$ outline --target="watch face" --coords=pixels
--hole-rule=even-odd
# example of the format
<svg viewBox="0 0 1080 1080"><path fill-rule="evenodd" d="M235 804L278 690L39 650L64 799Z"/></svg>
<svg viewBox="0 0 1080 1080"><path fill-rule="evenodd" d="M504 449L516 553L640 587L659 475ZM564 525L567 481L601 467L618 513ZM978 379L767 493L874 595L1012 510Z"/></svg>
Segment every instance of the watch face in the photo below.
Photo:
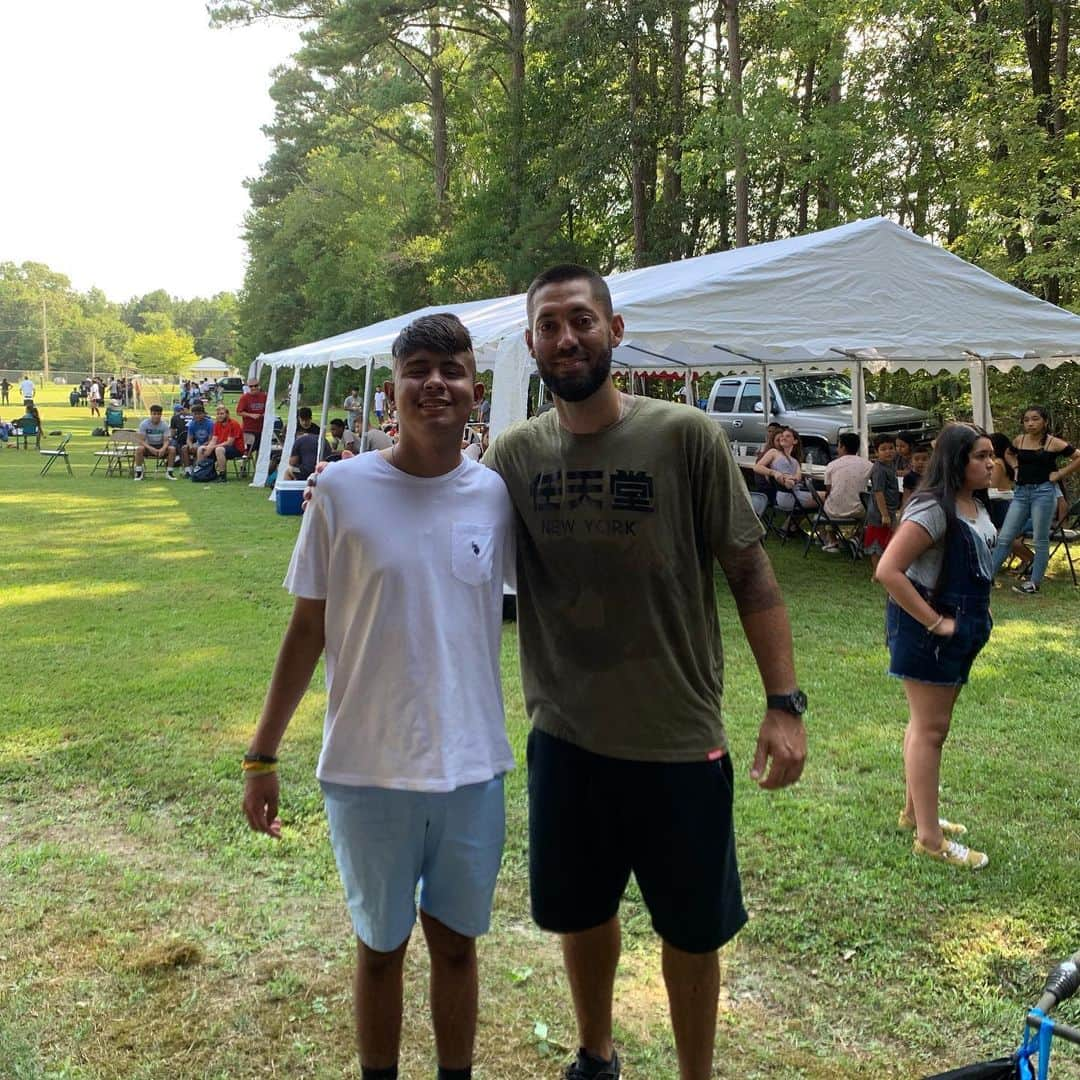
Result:
<svg viewBox="0 0 1080 1080"><path fill-rule="evenodd" d="M807 707L807 698L804 692L797 690L791 695L790 699L793 711L800 715L804 713Z"/></svg>

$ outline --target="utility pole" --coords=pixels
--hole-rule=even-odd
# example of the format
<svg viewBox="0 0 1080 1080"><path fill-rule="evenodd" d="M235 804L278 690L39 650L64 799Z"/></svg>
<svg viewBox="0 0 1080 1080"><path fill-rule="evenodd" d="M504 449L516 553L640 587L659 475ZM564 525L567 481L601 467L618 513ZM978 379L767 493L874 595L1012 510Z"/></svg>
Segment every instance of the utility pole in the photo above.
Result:
<svg viewBox="0 0 1080 1080"><path fill-rule="evenodd" d="M49 368L47 325L47 318L46 301L44 295L42 297L42 325L43 347L43 357L44 379L45 383L49 382L50 373Z"/></svg>

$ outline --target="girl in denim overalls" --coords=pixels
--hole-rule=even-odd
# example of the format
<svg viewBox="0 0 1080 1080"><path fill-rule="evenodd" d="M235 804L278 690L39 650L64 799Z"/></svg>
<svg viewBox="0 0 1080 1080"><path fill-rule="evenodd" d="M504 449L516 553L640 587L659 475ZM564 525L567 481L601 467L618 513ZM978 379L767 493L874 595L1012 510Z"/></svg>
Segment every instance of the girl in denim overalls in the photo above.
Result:
<svg viewBox="0 0 1080 1080"><path fill-rule="evenodd" d="M977 869L987 865L988 857L951 838L967 832L964 826L938 818L938 797L941 751L950 729L953 708L973 662L989 638L992 622L989 610L992 575L991 551L996 533L980 496L990 481L994 452L989 438L966 424L947 426L938 438L927 472L879 564L876 576L889 593L886 617L891 675L902 679L910 712L904 743L906 802L898 823L902 828L915 830L913 852L955 866Z"/></svg>

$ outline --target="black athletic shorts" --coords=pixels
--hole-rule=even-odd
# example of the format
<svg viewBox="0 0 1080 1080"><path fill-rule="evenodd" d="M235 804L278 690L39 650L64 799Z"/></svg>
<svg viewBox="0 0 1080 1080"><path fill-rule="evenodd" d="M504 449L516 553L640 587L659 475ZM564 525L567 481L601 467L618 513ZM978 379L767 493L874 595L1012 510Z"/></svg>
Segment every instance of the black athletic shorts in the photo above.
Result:
<svg viewBox="0 0 1080 1080"><path fill-rule="evenodd" d="M534 729L527 742L532 917L542 929L568 934L597 927L615 916L632 871L659 937L677 948L694 954L712 951L731 939L746 922L736 861L732 815L733 775L729 758L685 763L625 761L593 753Z"/></svg>

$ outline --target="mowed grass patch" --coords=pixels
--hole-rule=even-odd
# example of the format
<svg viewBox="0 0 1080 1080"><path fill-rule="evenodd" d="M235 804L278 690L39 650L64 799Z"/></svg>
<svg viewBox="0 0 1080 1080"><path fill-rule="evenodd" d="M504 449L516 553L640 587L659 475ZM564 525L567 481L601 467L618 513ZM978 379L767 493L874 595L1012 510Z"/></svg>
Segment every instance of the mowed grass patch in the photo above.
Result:
<svg viewBox="0 0 1080 1080"><path fill-rule="evenodd" d="M291 602L279 586L300 520L276 515L264 492L245 486L168 483L159 472L142 483L89 475L96 447L87 415L44 401L45 429L73 429L73 479L58 465L43 479L35 452L0 450L5 664L0 748L0 1077L356 1077L349 1004L352 945L314 777L324 703L320 671L282 746L284 839L278 845L248 832L239 810L239 758L254 723ZM972 841L992 856L988 870L969 876L916 861L894 825L903 794L899 754L906 712L901 685L885 677L881 593L864 565L769 544L792 614L801 682L810 696L811 756L803 782L787 792L763 793L746 779L761 710L761 689L723 584L719 591L727 660L726 713L737 777L737 831L750 924L724 953L717 1075L753 1077L911 1077L1010 1049L1047 967L1080 945L1077 614L1080 597L1060 560L1043 595L1033 600L995 592L996 632L960 699L942 777L944 813L969 823ZM528 911L523 712L513 624L502 643L508 722L519 769L508 779L508 837L491 932L481 943L482 999L477 1076L554 1077L576 1038L557 942L534 929ZM624 955L616 986L617 1034L629 1078L677 1076L656 942L638 894L632 889L623 907ZM419 940L409 956L403 1077L432 1076L435 1056L426 1013L426 966ZM1065 1046L1054 1055L1057 1075L1077 1078L1079 1056Z"/></svg>

